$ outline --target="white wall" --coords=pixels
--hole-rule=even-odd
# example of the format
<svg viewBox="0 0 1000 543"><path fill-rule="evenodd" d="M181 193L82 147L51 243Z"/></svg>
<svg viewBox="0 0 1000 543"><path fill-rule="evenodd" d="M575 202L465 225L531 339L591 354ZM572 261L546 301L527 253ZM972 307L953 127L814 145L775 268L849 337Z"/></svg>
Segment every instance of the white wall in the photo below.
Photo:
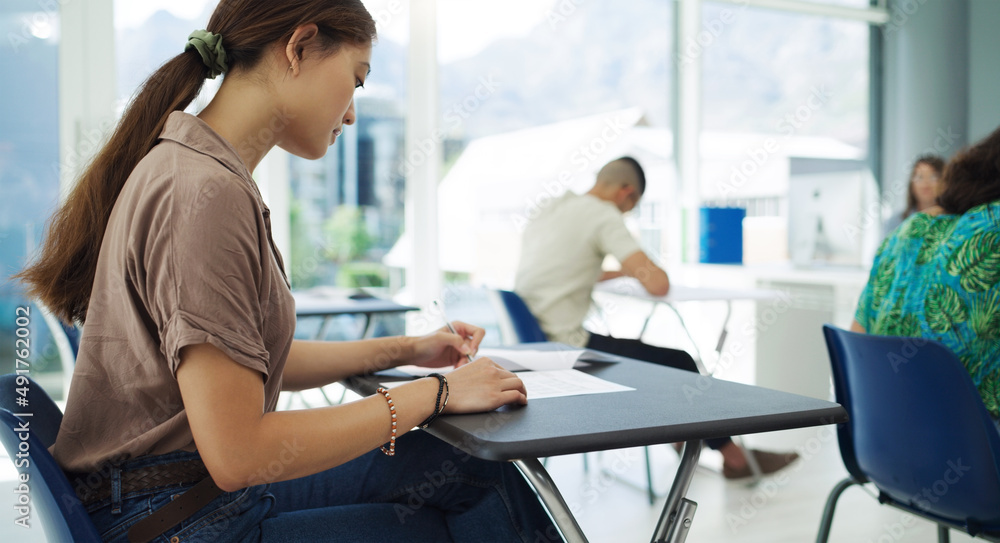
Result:
<svg viewBox="0 0 1000 543"><path fill-rule="evenodd" d="M933 152L948 157L968 143L969 107L969 0L893 0L890 4L891 21L885 26L885 66L883 155L884 161L883 198L897 209L904 207L909 172L913 161L920 153Z"/></svg>
<svg viewBox="0 0 1000 543"><path fill-rule="evenodd" d="M987 135L1000 125L1000 71L995 58L1000 49L1000 3L996 0L969 0L969 87L968 110L968 141L972 143Z"/></svg>

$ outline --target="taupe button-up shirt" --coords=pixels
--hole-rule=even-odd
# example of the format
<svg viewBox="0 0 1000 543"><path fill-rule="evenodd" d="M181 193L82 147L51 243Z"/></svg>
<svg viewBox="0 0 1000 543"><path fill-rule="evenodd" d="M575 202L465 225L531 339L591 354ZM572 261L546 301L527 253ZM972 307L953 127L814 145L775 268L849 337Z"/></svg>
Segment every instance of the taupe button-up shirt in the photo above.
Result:
<svg viewBox="0 0 1000 543"><path fill-rule="evenodd" d="M179 111L170 115L158 143L135 168L117 199L102 243L94 285L63 422L52 451L62 468L77 472L97 471L112 463L139 456L163 454L178 450L196 450L175 375L182 346L212 343L238 363L263 374L266 410L274 410L280 389L282 371L291 345L295 323L294 306L280 256L271 239L269 213L255 184L233 146L197 117Z"/></svg>

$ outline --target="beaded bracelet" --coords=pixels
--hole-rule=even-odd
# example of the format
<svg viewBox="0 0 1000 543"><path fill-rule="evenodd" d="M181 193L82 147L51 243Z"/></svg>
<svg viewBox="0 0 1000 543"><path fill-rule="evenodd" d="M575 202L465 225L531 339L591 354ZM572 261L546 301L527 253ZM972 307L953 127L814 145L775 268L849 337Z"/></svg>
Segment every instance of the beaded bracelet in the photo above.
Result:
<svg viewBox="0 0 1000 543"><path fill-rule="evenodd" d="M442 375L438 373L432 373L427 376L437 378L439 382L439 387L435 403L435 408L430 416L418 425L419 428L427 428L433 420L435 420L447 404L447 401L450 396L450 389L446 378ZM442 394L445 393L444 402L442 405Z"/></svg>
<svg viewBox="0 0 1000 543"><path fill-rule="evenodd" d="M382 452L388 456L394 456L395 452L395 444L397 433L397 415L395 407L388 390L383 387L379 387L376 391L384 396L387 402L391 416L391 433L388 450L384 445L380 447Z"/></svg>

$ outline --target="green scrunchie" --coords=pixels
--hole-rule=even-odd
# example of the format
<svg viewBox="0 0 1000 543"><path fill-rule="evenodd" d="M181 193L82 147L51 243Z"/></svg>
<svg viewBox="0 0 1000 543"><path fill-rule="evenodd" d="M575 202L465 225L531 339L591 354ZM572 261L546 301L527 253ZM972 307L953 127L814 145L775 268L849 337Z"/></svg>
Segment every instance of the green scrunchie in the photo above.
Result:
<svg viewBox="0 0 1000 543"><path fill-rule="evenodd" d="M223 48L221 35L212 33L205 30L196 30L190 34L184 50L196 49L205 64L210 70L209 78L212 79L228 70L226 50Z"/></svg>

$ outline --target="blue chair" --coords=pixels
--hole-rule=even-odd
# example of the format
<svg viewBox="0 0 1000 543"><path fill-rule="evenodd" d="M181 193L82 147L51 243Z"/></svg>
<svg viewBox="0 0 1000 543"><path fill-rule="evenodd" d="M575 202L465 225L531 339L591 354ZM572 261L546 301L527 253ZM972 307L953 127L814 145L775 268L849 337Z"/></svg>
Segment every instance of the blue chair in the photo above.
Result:
<svg viewBox="0 0 1000 543"><path fill-rule="evenodd" d="M24 442L27 446L26 466L18 466L19 473L28 475L27 485L30 490L31 516L40 520L48 541L101 542L100 537L89 515L77 497L69 481L47 449L54 443L62 418L62 413L52 400L36 382L25 376L20 383L16 374L0 375L0 439L12 460L18 460L17 453ZM28 427L27 440L22 440L26 432L18 431L25 423ZM31 413L30 417L19 418L15 413ZM20 397L27 401L25 406L17 405ZM20 390L26 392L22 397Z"/></svg>
<svg viewBox="0 0 1000 543"><path fill-rule="evenodd" d="M63 383L62 392L64 397L68 395L74 369L79 350L79 345L81 329L74 325L67 325L43 306L38 305L37 308L42 316L51 334L52 340L58 353L63 375Z"/></svg>
<svg viewBox="0 0 1000 543"><path fill-rule="evenodd" d="M512 336L505 341L509 344L545 342L547 339L538 322L520 296L514 292L505 290L498 290L494 292L498 298L498 304L502 310L501 312L506 318L501 320L501 330L504 335Z"/></svg>
<svg viewBox="0 0 1000 543"><path fill-rule="evenodd" d="M1000 434L965 368L955 355L940 343L919 338L890 337L851 333L825 324L824 333L831 363L836 399L848 412L850 421L838 426L838 438L842 460L850 476L836 485L828 497L816 542L822 543L828 539L836 503L842 492L851 486L872 482L879 493L877 500L938 524L938 542L947 543L951 528L991 541L1000 541Z"/></svg>
<svg viewBox="0 0 1000 543"><path fill-rule="evenodd" d="M66 335L69 342L74 359L79 353L80 329L74 325L68 325L64 323L60 323L61 327Z"/></svg>

